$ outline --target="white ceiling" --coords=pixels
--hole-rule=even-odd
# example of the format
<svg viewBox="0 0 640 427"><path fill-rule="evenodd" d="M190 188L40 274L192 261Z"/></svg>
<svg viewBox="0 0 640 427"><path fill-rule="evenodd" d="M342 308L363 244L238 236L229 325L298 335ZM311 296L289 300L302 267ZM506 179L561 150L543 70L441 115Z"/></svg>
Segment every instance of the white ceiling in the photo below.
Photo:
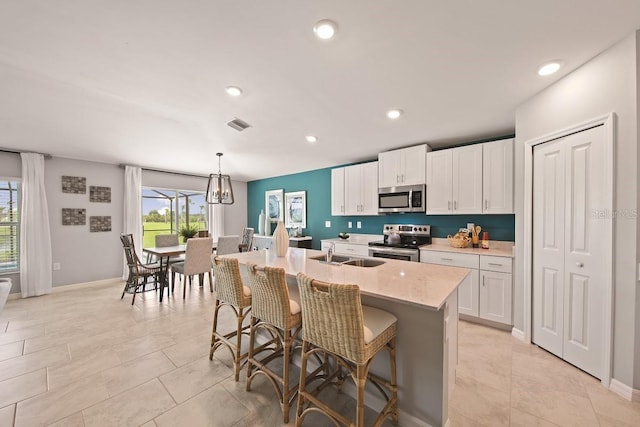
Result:
<svg viewBox="0 0 640 427"><path fill-rule="evenodd" d="M640 0L458 0L454 1L328 0L319 1L269 0L109 0L0 0L0 147L43 152L58 156L203 174L218 170L215 152L223 151L222 170L238 180L251 180L375 158L379 151L425 142L435 147L513 133L516 106L640 27ZM325 17L340 25L336 38L326 43L313 37L312 26ZM541 78L536 73L537 67L550 59L562 59L565 65L556 76ZM224 124L237 116L253 126L241 134ZM243 87L244 97L229 98L223 88L231 84ZM406 114L398 121L387 120L385 110L400 107ZM305 134L317 134L319 141L312 145L305 142Z"/></svg>

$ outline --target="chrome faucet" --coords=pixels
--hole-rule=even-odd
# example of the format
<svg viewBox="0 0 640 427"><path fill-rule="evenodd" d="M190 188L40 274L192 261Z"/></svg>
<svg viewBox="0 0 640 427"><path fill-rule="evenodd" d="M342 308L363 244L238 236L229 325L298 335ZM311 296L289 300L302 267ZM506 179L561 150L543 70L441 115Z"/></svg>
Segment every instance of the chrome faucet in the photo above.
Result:
<svg viewBox="0 0 640 427"><path fill-rule="evenodd" d="M332 261L332 257L335 249L335 245L334 243L330 243L330 245L327 251L326 261L327 263L331 263Z"/></svg>

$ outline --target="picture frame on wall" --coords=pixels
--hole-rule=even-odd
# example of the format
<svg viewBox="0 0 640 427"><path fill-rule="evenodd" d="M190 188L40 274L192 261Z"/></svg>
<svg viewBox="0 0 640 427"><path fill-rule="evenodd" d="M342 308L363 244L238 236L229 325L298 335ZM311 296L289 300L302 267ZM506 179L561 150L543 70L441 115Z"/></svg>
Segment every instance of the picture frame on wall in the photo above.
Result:
<svg viewBox="0 0 640 427"><path fill-rule="evenodd" d="M276 190L269 190L265 192L265 210L270 222L284 221L284 189L278 189Z"/></svg>
<svg viewBox="0 0 640 427"><path fill-rule="evenodd" d="M306 228L306 191L299 191L295 192L289 192L285 194L285 227L290 228L295 227Z"/></svg>

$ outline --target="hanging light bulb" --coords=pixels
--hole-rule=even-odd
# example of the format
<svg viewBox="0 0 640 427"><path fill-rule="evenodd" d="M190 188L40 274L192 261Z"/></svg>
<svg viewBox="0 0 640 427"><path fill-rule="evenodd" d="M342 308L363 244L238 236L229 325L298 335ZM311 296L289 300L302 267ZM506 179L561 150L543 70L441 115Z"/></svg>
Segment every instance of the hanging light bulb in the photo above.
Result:
<svg viewBox="0 0 640 427"><path fill-rule="evenodd" d="M221 175L220 160L223 153L216 153L219 161L219 169L217 174L210 174L209 176L206 195L206 202L210 204L234 204L234 199L230 175Z"/></svg>

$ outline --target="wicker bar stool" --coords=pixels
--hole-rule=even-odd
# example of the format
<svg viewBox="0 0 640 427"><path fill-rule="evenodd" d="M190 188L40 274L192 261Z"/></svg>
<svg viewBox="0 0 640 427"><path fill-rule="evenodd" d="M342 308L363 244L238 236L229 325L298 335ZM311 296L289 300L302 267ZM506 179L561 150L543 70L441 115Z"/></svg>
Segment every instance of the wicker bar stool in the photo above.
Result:
<svg viewBox="0 0 640 427"><path fill-rule="evenodd" d="M315 411L322 413L330 418L335 425L364 426L364 392L367 379L371 381L381 393L387 402L375 421L375 427L380 425L389 417L395 425L398 421L397 381L395 353L396 325L398 320L391 313L361 304L360 292L358 285L324 283L299 272L297 279L301 296L303 327L303 341L301 371L296 418L296 426L300 427L307 413ZM317 397L318 393L331 384L341 386L345 378L343 369L353 378L356 388L356 405L355 424L350 420L329 407ZM310 391L306 391L306 371L308 359L311 355L325 352L336 359L336 369L317 386ZM369 372L371 364L376 355L383 349L388 350L390 363L390 381Z"/></svg>
<svg viewBox="0 0 640 427"><path fill-rule="evenodd" d="M257 375L264 374L274 387L279 398L283 415L283 422L288 424L290 408L297 393L298 383L290 387L290 362L296 339L299 334L301 325L301 311L299 303L290 299L284 269L272 267L261 268L254 264L248 263L247 268L249 273L252 296L251 323L249 351L247 373L246 390L250 391L252 381ZM261 330L266 331L271 336L270 340L256 347L256 334ZM282 375L277 374L268 365L279 357L283 357ZM266 350L268 354L261 358L256 357Z"/></svg>
<svg viewBox="0 0 640 427"><path fill-rule="evenodd" d="M216 298L210 352L210 360L212 360L215 350L222 345L226 347L231 351L234 362L234 371L235 381L239 380L240 369L246 363L248 352L241 353L242 335L248 335L249 325L243 325L244 321L251 309L251 289L243 285L238 260L234 258L222 258L215 256L212 263L215 280ZM217 331L218 318L219 310L223 307L229 307L234 311L237 321L237 326L235 330L224 334Z"/></svg>

